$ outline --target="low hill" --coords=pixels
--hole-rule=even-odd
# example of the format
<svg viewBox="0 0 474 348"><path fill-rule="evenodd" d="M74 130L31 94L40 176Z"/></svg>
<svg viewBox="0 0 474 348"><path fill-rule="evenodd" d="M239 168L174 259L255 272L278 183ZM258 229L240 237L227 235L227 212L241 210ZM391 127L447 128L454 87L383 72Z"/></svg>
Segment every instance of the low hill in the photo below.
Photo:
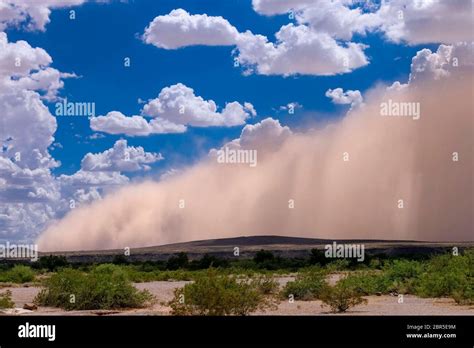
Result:
<svg viewBox="0 0 474 348"><path fill-rule="evenodd" d="M474 242L438 242L404 241L362 240L333 240L306 238L278 236L244 236L231 238L203 240L139 248L131 248L130 261L149 261L166 260L171 256L180 252L186 252L190 260L199 258L206 254L230 259L235 258L234 251L238 248L240 258L252 258L256 252L263 249L282 257L307 257L312 249L324 250L325 246L334 242L341 244L363 244L366 252L370 254L386 254L391 256L406 254L426 254L442 252L456 246L461 249L474 246ZM124 254L124 249L116 249L112 250L77 251L57 252L42 252L39 256L50 255L63 255L71 262L111 262L115 256Z"/></svg>

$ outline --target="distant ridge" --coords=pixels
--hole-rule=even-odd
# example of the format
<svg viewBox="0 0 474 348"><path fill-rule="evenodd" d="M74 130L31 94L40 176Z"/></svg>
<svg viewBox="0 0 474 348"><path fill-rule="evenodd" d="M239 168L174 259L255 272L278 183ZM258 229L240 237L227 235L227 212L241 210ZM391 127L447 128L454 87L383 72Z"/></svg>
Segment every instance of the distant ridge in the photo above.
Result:
<svg viewBox="0 0 474 348"><path fill-rule="evenodd" d="M366 252L370 254L381 253L387 254L420 253L434 253L444 251L454 246L462 248L467 247L474 247L474 242L432 242L396 240L396 241L362 239L358 240L336 240L281 236L245 236L229 238L202 240L169 244L165 245L135 248L131 248L130 261L151 261L166 260L173 255L180 252L186 252L190 259L196 259L208 254L225 258L234 258L234 248L239 247L239 257L250 258L259 250L271 251L276 255L284 257L305 257L309 256L311 249L323 250L325 246L334 242L348 244L364 244ZM49 255L63 255L71 262L110 262L115 256L124 254L124 249L114 249L110 250L71 251L53 252L39 252L40 256Z"/></svg>

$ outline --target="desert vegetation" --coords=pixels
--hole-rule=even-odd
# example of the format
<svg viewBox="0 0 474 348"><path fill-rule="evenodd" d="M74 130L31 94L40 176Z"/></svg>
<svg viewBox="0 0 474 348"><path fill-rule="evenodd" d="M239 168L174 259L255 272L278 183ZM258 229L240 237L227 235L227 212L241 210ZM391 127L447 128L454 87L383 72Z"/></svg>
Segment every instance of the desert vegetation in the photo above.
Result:
<svg viewBox="0 0 474 348"><path fill-rule="evenodd" d="M103 309L135 308L144 306L153 300L151 295L147 290L141 291L136 289L128 278L126 273L119 266L108 264L104 264L96 267L88 274L78 270L65 268L54 274L43 283L45 287L36 297L34 302L39 305L58 307L68 310Z"/></svg>
<svg viewBox="0 0 474 348"><path fill-rule="evenodd" d="M8 290L2 293L0 291L0 309L4 309L13 308L14 306L14 304L11 297L12 293Z"/></svg>
<svg viewBox="0 0 474 348"><path fill-rule="evenodd" d="M192 283L188 284L181 288L175 290L174 297L170 304L172 310L172 314L177 315L247 315L257 310L264 310L276 306L276 302L272 294L277 284L272 280L267 278L261 277L250 279L224 275L211 268L205 275L199 277Z"/></svg>
<svg viewBox="0 0 474 348"><path fill-rule="evenodd" d="M154 302L153 296L145 290L138 290L134 284L157 281L190 281L183 286L175 290L173 299L168 304L173 315L245 315L270 309L284 301L313 301L318 300L332 312L345 312L357 305L364 305L366 296L390 294L394 295L407 294L423 298L452 298L458 305L474 305L474 250L465 250L458 255L447 253L427 256L409 255L402 257L388 257L384 255L369 255L362 263L349 259L326 259L320 250L312 250L307 258L283 258L263 250L257 253L253 259L221 259L207 254L196 260L190 260L184 252L171 257L167 261L149 262L129 262L125 256L117 256L111 264L71 264L64 257L56 256L41 257L38 261L30 264L0 264L0 287L32 283L41 285L41 290L34 300L37 305L62 308L68 310L141 308ZM12 304L7 291L0 294L0 304L6 308ZM286 276L289 280L280 286L274 279ZM336 275L336 281L328 281Z"/></svg>

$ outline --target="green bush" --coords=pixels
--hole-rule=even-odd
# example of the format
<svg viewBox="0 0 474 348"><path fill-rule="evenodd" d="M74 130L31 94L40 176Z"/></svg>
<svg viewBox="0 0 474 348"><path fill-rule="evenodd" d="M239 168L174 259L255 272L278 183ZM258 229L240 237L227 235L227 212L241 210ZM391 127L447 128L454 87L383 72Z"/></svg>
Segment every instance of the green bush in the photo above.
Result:
<svg viewBox="0 0 474 348"><path fill-rule="evenodd" d="M457 289L453 290L451 296L456 302L457 303L463 305L474 305L474 282L473 278L471 278L468 283L464 286Z"/></svg>
<svg viewBox="0 0 474 348"><path fill-rule="evenodd" d="M1 293L0 294L0 309L2 309L13 308L15 304L14 303L11 298L12 294L13 293L9 290L5 291L7 292Z"/></svg>
<svg viewBox="0 0 474 348"><path fill-rule="evenodd" d="M337 259L328 263L325 267L326 269L329 273L339 271L343 271L349 269L351 265L351 260L345 259Z"/></svg>
<svg viewBox="0 0 474 348"><path fill-rule="evenodd" d="M344 280L345 284L360 292L361 294L366 295L372 295L378 293L386 293L390 291L390 282L384 274L380 272L358 272L360 273L351 274L347 276Z"/></svg>
<svg viewBox="0 0 474 348"><path fill-rule="evenodd" d="M22 265L15 265L14 267L6 271L0 272L0 282L20 283L24 283L33 281L35 277L35 273L30 267Z"/></svg>
<svg viewBox="0 0 474 348"><path fill-rule="evenodd" d="M320 296L322 302L330 307L332 312L346 312L349 308L362 303L367 303L367 300L362 297L362 293L348 282L343 279L338 282L335 286L329 287L325 287Z"/></svg>
<svg viewBox="0 0 474 348"><path fill-rule="evenodd" d="M462 255L455 256L450 254L433 257L428 263L426 268L426 272L422 274L416 288L417 295L424 297L453 297L458 303L467 304L474 302L473 290L474 276L474 251L467 251Z"/></svg>
<svg viewBox="0 0 474 348"><path fill-rule="evenodd" d="M147 291L139 291L134 287L124 271L118 266L110 264L103 264L95 268L88 274L72 269L64 269L53 275L45 281L45 289L41 290L34 301L38 305L58 307L69 310L106 309L131 308L143 307L153 300L153 296Z"/></svg>
<svg viewBox="0 0 474 348"><path fill-rule="evenodd" d="M301 300L306 301L313 300L318 298L322 291L327 285L325 280L326 276L326 272L319 270L313 270L309 271L304 271L299 274L294 281L291 281L286 284L282 291L282 295L285 299L292 295L295 300Z"/></svg>
<svg viewBox="0 0 474 348"><path fill-rule="evenodd" d="M236 315L246 315L257 310L263 310L274 307L275 303L271 296L266 296L262 291L260 279L249 280L247 279L238 279L234 276L219 275L215 269L210 268L205 276L200 277L193 283L187 284L183 287L175 290L173 300L169 302L173 315L204 315L213 316Z"/></svg>

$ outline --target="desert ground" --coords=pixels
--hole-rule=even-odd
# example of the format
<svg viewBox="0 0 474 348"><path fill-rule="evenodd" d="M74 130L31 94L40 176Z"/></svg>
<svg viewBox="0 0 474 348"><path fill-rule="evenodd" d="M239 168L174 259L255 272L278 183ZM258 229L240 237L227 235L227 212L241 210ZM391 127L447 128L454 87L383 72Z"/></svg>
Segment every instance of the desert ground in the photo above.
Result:
<svg viewBox="0 0 474 348"><path fill-rule="evenodd" d="M474 315L474 306L464 306L458 305L450 298L420 298L410 295L405 295L402 303L398 303L398 296L386 295L379 296L365 296L369 303L356 306L342 314L332 314L327 306L322 306L322 301L295 301L291 303L287 301L281 301L276 309L253 313L253 315ZM15 308L1 311L0 315L170 315L170 307L165 304L172 299L174 290L185 285L187 281L154 281L150 282L133 284L139 289L148 289L156 298L156 303L149 307L140 309L120 310L103 310L69 311L51 307L41 307L33 311L23 309L24 304L31 303L41 288L36 286L19 286L2 288L2 290L11 290ZM276 278L281 286L294 279L292 276ZM330 283L334 282L340 277L336 274L331 276Z"/></svg>

